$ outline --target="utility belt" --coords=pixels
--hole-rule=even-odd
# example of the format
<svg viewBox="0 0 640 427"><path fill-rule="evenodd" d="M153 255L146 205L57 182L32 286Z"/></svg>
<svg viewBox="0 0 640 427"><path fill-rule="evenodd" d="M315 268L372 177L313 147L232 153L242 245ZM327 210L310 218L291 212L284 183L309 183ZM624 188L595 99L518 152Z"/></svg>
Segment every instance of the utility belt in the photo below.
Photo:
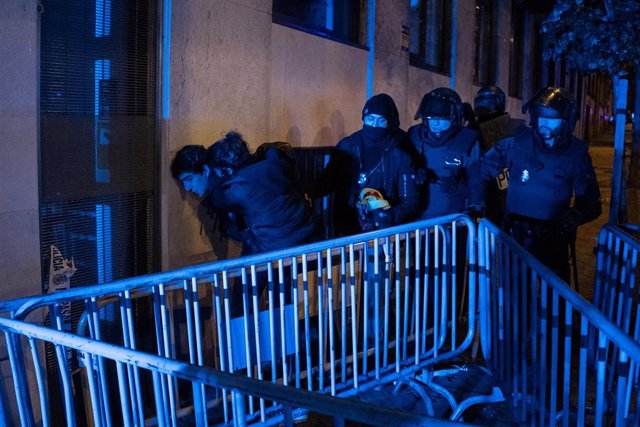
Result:
<svg viewBox="0 0 640 427"><path fill-rule="evenodd" d="M561 231L555 222L546 220L542 220L516 214L509 214L506 219L505 225L511 236L518 240L526 238L541 239L552 239L565 238L568 236Z"/></svg>

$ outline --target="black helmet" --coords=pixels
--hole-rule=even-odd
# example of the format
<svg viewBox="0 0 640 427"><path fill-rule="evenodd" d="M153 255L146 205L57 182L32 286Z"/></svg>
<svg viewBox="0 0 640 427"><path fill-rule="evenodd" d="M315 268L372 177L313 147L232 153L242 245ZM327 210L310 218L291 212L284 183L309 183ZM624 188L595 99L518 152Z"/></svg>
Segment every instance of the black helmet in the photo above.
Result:
<svg viewBox="0 0 640 427"><path fill-rule="evenodd" d="M539 117L558 118L564 120L563 133L571 134L575 127L578 115L576 102L572 94L564 88L554 87L546 87L538 91L534 97L524 104L522 109L523 113L530 113L532 127L537 128Z"/></svg>
<svg viewBox="0 0 640 427"><path fill-rule="evenodd" d="M445 87L441 87L433 90L425 95L422 99L419 107L414 117L415 121L419 118L425 119L428 118L439 118L451 120L453 126L462 126L463 116L463 111L462 102L460 96L453 90Z"/></svg>
<svg viewBox="0 0 640 427"><path fill-rule="evenodd" d="M479 117L491 115L497 113L505 113L506 98L505 94L498 86L484 86L479 89L474 98L474 109L477 116Z"/></svg>

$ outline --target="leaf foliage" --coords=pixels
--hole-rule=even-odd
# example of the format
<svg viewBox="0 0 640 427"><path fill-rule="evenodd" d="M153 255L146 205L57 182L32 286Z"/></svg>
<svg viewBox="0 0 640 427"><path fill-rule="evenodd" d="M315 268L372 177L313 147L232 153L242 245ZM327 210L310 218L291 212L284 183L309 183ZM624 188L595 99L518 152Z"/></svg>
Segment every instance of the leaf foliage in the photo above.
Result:
<svg viewBox="0 0 640 427"><path fill-rule="evenodd" d="M630 73L640 65L640 0L556 0L555 7L544 21L541 30L543 38L544 59L558 60L564 57L569 67L583 72L605 71L613 74L624 75Z"/></svg>

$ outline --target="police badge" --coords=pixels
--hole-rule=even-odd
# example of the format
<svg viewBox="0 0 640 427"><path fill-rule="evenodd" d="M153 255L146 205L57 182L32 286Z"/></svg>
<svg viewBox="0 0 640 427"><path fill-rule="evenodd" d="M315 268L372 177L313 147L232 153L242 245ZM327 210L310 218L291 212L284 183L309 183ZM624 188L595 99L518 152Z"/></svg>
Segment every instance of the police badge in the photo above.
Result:
<svg viewBox="0 0 640 427"><path fill-rule="evenodd" d="M521 182L525 183L528 181L530 177L529 172L528 170L524 169L521 174Z"/></svg>

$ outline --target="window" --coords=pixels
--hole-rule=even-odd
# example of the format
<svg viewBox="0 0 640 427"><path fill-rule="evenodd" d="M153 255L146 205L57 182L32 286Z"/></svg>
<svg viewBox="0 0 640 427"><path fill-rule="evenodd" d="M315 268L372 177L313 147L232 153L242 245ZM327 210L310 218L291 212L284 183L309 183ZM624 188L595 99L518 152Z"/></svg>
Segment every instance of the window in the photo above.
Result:
<svg viewBox="0 0 640 427"><path fill-rule="evenodd" d="M451 17L452 9L451 0L410 0L410 38L409 47L411 64L444 73L448 73L450 65L451 35Z"/></svg>
<svg viewBox="0 0 640 427"><path fill-rule="evenodd" d="M479 85L491 85L495 84L496 48L496 27L495 22L496 8L494 0L476 0L475 5L475 33L476 45L474 82Z"/></svg>
<svg viewBox="0 0 640 427"><path fill-rule="evenodd" d="M362 43L360 27L361 17L360 2L348 0L273 0L273 21L280 24L295 28L332 39L358 44Z"/></svg>
<svg viewBox="0 0 640 427"><path fill-rule="evenodd" d="M77 271L70 280L72 287L86 286L157 271L156 197L157 193L156 144L156 114L157 0L95 0L91 1L41 0L40 117L40 232L43 292L48 291L49 267L55 247L65 259L73 257ZM53 347L48 346L46 352L52 425L64 425L64 404L57 388L56 356ZM63 329L74 330L85 306L81 304L70 304L68 318L63 318ZM74 356L68 368L75 371L77 362Z"/></svg>
<svg viewBox="0 0 640 427"><path fill-rule="evenodd" d="M522 6L516 0L512 0L511 19L510 58L509 89L509 95L513 97L522 98L523 94L523 68L524 58L525 18L524 12Z"/></svg>

